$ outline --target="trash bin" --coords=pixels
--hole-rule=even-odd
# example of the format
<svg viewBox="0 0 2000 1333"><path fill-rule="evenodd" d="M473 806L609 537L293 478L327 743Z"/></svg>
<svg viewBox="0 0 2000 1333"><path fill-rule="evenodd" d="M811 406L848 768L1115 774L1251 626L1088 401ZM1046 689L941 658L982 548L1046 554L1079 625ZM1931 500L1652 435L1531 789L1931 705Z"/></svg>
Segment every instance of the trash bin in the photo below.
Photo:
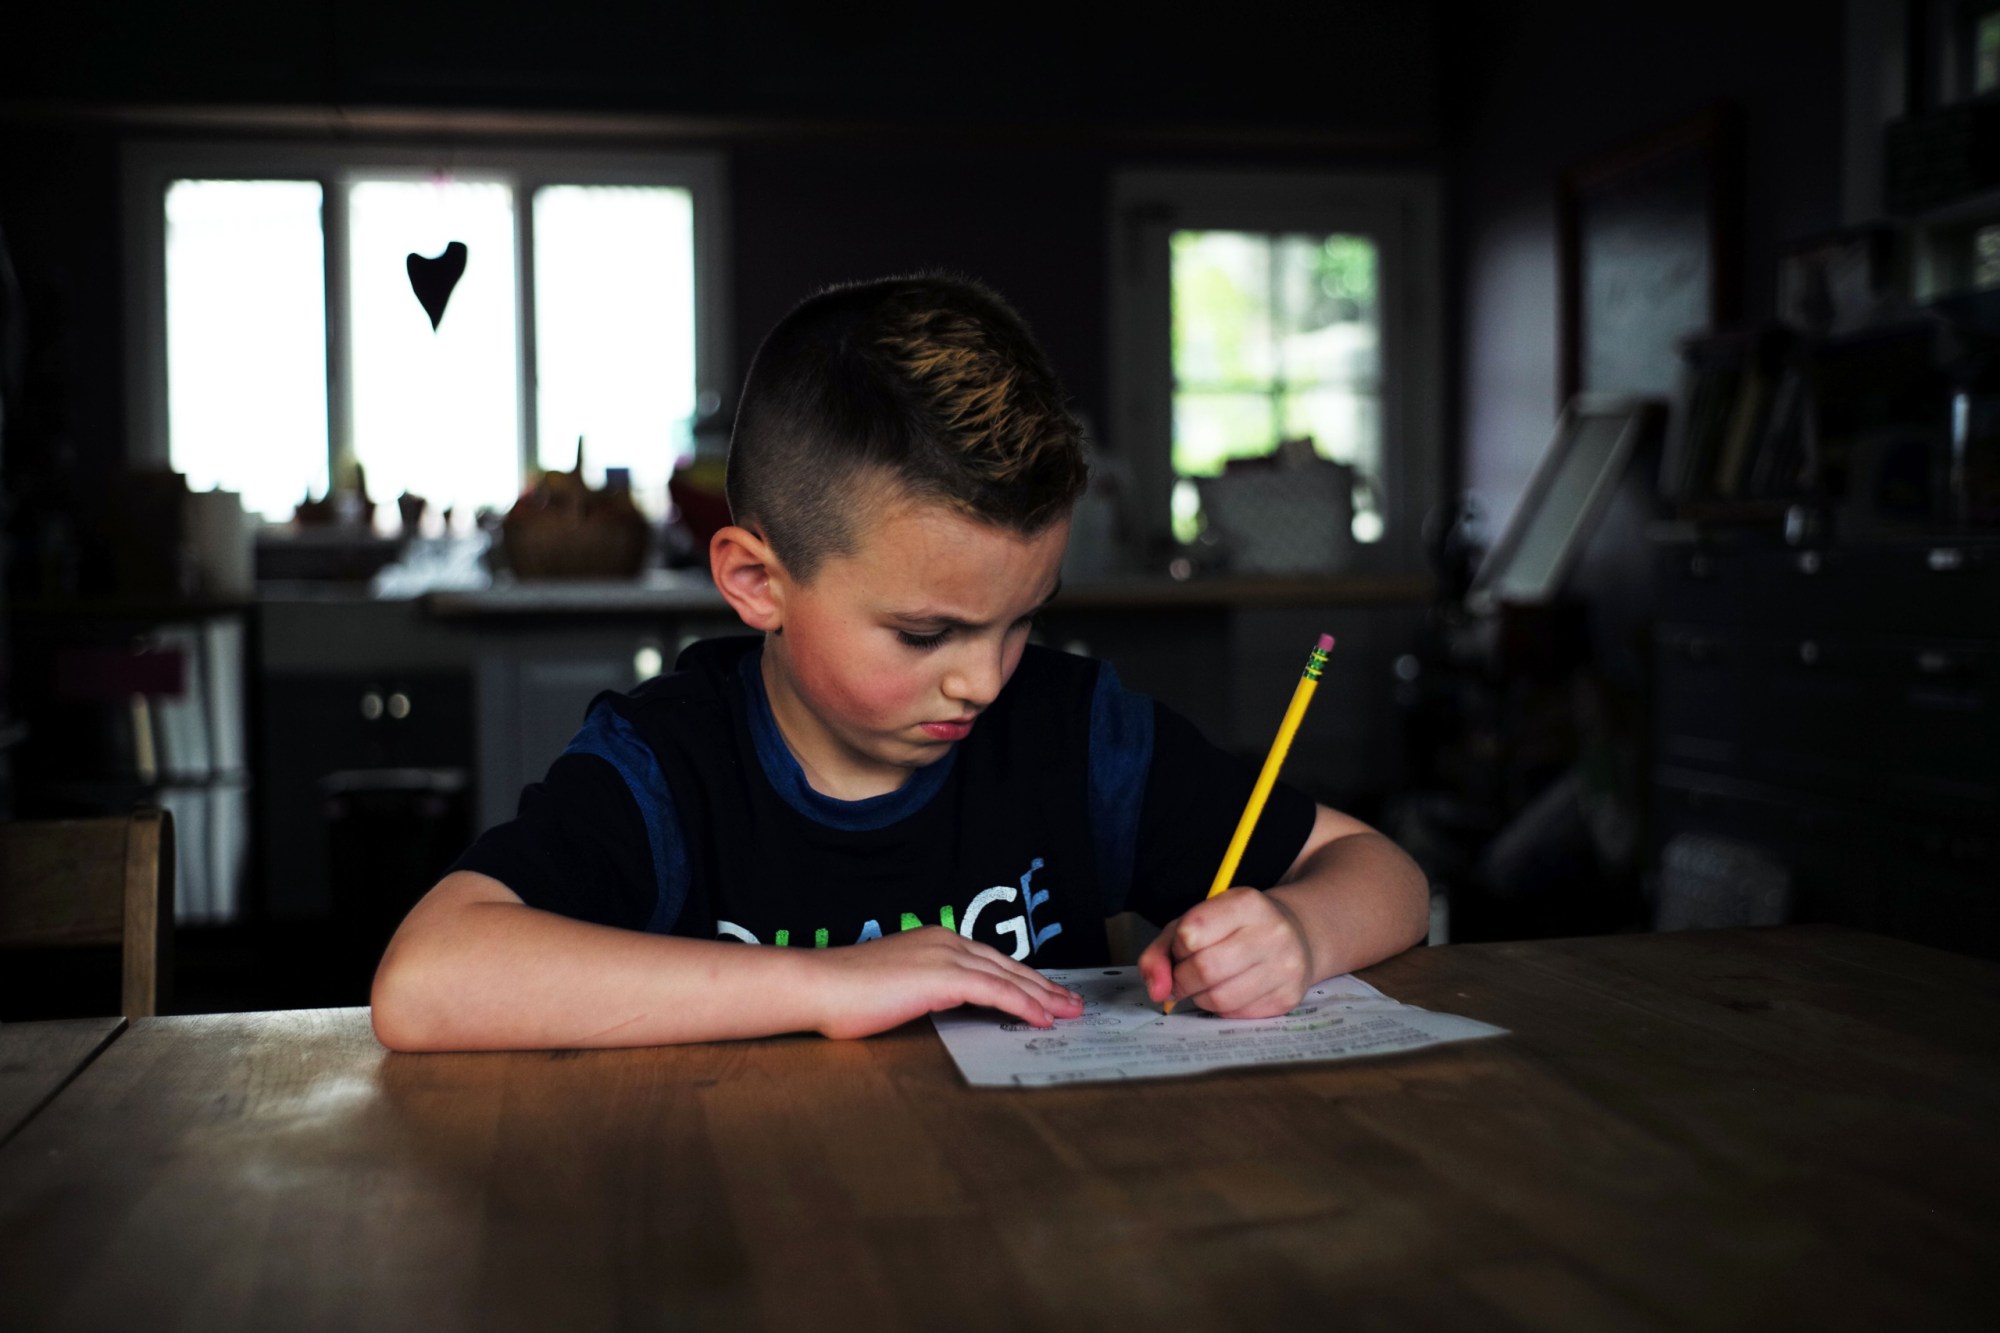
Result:
<svg viewBox="0 0 2000 1333"><path fill-rule="evenodd" d="M464 769L386 768L335 771L320 779L329 873L335 972L355 1003L365 1003L375 965L401 919L470 841L469 777Z"/></svg>

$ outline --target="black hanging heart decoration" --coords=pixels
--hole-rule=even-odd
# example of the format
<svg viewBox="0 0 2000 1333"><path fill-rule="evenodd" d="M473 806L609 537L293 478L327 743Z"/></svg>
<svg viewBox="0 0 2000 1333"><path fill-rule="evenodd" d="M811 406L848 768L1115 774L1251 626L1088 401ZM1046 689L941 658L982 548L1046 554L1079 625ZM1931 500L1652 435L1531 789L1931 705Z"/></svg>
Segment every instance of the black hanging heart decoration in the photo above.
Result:
<svg viewBox="0 0 2000 1333"><path fill-rule="evenodd" d="M413 252L407 255L406 265L411 286L418 300L428 315L434 331L438 328L449 298L466 269L468 250L463 242L451 241L440 256L426 257Z"/></svg>

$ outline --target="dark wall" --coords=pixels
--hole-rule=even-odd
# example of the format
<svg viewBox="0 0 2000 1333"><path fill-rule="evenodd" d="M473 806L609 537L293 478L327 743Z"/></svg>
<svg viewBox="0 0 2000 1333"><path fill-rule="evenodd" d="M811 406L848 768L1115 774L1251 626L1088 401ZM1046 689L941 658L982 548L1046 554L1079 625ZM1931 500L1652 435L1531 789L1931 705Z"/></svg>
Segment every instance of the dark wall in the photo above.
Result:
<svg viewBox="0 0 2000 1333"><path fill-rule="evenodd" d="M1357 134L1425 134L1434 129L1433 1L1423 0L1259 0L1204 14L1144 3L1018 3L998 8L879 0L855 6L795 0L563 0L300 0L276 6L267 0L67 0L9 20L11 42L0 48L0 86L14 99L625 109L742 116L1037 125L1333 127Z"/></svg>
<svg viewBox="0 0 2000 1333"><path fill-rule="evenodd" d="M1768 318L1773 306L1775 262L1780 245L1840 224L1843 122L1841 5L1821 0L1684 0L1671 4L1600 4L1582 0L1466 6L1449 25L1444 82L1456 193L1453 291L1458 296L1461 483L1477 495L1496 535L1548 442L1558 408L1558 326L1557 183L1563 170L1725 101L1740 106L1745 130L1745 190L1740 249L1745 317Z"/></svg>
<svg viewBox="0 0 2000 1333"><path fill-rule="evenodd" d="M7 403L7 464L10 470L35 465L38 453L61 440L98 459L112 459L123 432L121 243L118 231L118 157L115 143L105 135L58 127L14 130L0 123L0 227L21 283L24 311L23 386L19 401Z"/></svg>
<svg viewBox="0 0 2000 1333"><path fill-rule="evenodd" d="M79 0L12 19L0 52L0 220L32 296L38 339L63 328L64 347L45 349L44 416L94 465L121 457L124 433L116 146L136 133L186 137L188 129L136 128L128 108L413 108L640 114L669 122L651 142L668 149L718 148L729 158L738 373L764 330L799 297L828 282L936 264L982 277L1016 302L1043 337L1082 411L1105 421L1107 179L1118 166L1434 162L1438 125L1435 5L1404 0L1238 6L1225 22L1170 21L1160 6L1011 6L1002 11L905 3L862 6L576 1L572 3L203 0L169 7L140 0ZM47 447L46 434L24 432L9 468Z"/></svg>
<svg viewBox="0 0 2000 1333"><path fill-rule="evenodd" d="M34 305L44 388L31 408L92 458L117 458L124 433L115 149L124 130L88 119L112 106L426 107L644 113L685 124L664 146L720 148L731 162L738 370L767 326L801 295L826 282L935 263L982 276L1016 301L1043 335L1082 410L1106 422L1105 202L1109 173L1123 165L1446 165L1454 218L1446 292L1456 306L1450 417L1462 483L1482 496L1496 531L1545 445L1557 406L1556 178L1564 168L1725 98L1742 104L1748 140L1743 256L1748 313L1768 311L1776 247L1839 220L1841 6L1802 0L1601 5L1572 0L1455 5L1377 0L1231 6L1226 21L1169 21L1161 6L1015 6L1004 14L895 3L848 15L823 5L618 3L389 3L385 0L316 0L290 5L215 0L172 6L83 0L36 9L0 50L0 218Z"/></svg>
<svg viewBox="0 0 2000 1333"><path fill-rule="evenodd" d="M758 142L731 148L732 205L735 210L738 370L745 369L760 335L802 297L827 282L871 277L916 267L940 267L977 276L1005 294L1027 315L1073 394L1093 413L1103 401L1106 356L1105 183L1111 160L1090 148L997 142L937 143L877 141L836 143Z"/></svg>

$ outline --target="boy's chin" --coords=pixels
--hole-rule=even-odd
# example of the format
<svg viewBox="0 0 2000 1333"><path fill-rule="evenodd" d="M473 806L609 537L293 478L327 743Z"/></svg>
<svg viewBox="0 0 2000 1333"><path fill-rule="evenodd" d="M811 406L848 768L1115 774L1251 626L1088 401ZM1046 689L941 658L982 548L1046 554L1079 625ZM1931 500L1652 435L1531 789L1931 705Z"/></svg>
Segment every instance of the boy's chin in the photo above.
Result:
<svg viewBox="0 0 2000 1333"><path fill-rule="evenodd" d="M931 766L943 760L952 750L956 742L919 737L900 747L902 753L894 757L884 756L884 761L913 771Z"/></svg>

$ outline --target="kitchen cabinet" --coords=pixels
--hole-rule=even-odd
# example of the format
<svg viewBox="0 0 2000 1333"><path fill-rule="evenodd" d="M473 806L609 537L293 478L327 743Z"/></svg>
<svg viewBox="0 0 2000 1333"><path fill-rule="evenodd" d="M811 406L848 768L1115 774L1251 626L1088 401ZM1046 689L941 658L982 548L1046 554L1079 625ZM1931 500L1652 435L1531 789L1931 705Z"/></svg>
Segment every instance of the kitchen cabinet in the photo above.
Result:
<svg viewBox="0 0 2000 1333"><path fill-rule="evenodd" d="M1754 541L1670 543L1658 550L1661 615L1653 637L1652 842L1661 873L1687 864L1674 847L1742 847L1788 888L1790 919L1839 923L2000 957L2000 760L2000 544L1989 539L1880 542L1799 549Z"/></svg>

